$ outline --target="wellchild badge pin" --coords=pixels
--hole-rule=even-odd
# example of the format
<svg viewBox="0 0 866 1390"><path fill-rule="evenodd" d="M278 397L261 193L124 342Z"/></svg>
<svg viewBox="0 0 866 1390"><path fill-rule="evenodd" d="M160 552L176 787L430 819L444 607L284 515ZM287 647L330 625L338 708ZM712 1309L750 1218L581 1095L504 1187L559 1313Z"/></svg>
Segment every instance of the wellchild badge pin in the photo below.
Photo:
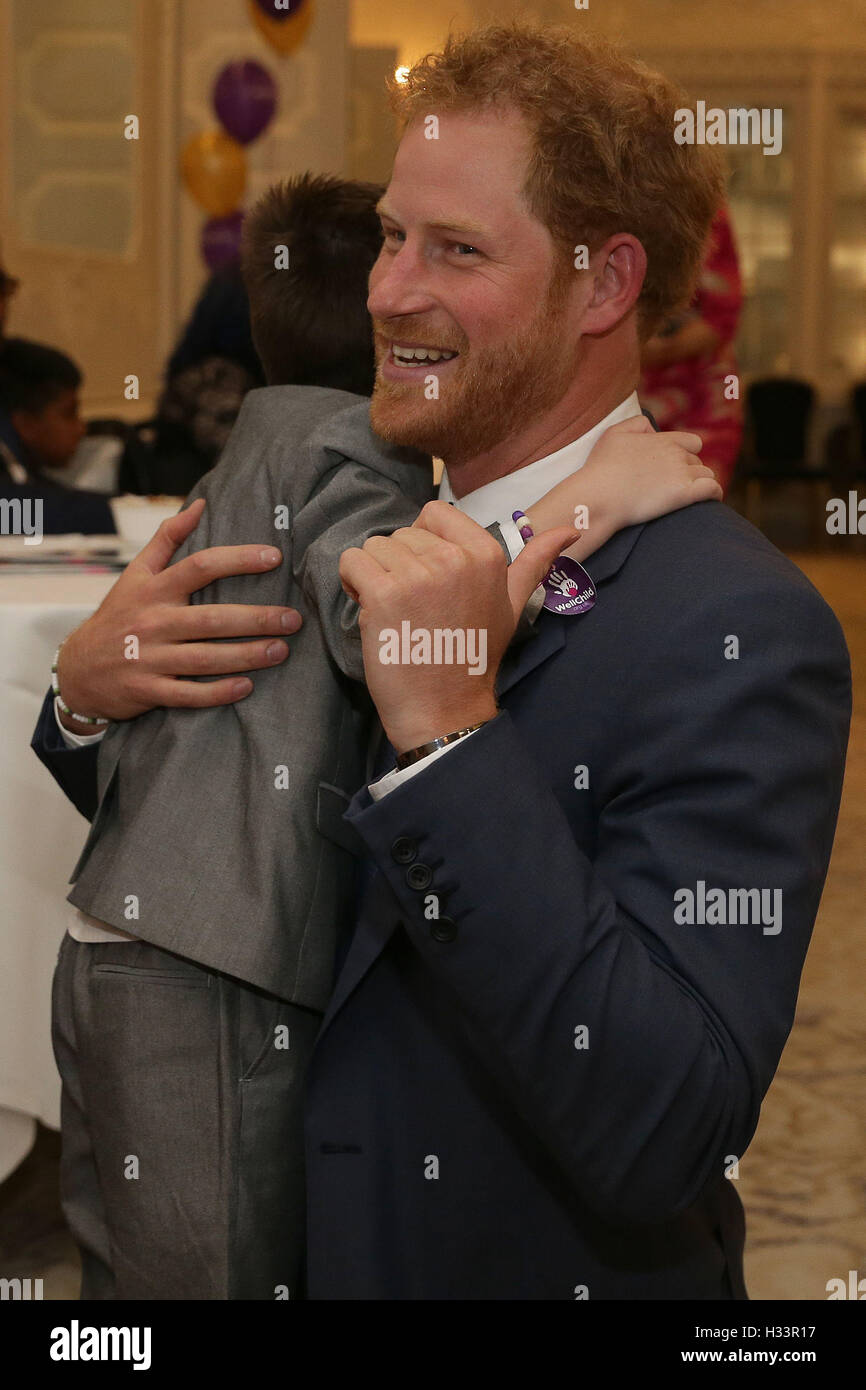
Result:
<svg viewBox="0 0 866 1390"><path fill-rule="evenodd" d="M542 607L561 616L575 616L584 614L594 606L596 601L596 592L594 584L586 570L576 561L566 555L559 555L542 583L546 593ZM533 531L526 521L524 513L517 511L512 514L512 518L517 525L522 539L527 540L533 536Z"/></svg>
<svg viewBox="0 0 866 1390"><path fill-rule="evenodd" d="M585 613L595 605L596 591L592 580L584 568L576 561L564 554L557 558L543 583L546 592L543 607L558 614L571 616Z"/></svg>

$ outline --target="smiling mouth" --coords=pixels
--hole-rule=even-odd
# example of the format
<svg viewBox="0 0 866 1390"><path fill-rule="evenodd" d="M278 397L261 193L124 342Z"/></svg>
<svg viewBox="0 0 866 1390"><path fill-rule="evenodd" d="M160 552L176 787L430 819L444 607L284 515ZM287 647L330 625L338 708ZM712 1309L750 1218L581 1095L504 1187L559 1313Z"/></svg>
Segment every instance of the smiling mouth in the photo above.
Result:
<svg viewBox="0 0 866 1390"><path fill-rule="evenodd" d="M392 342L390 346L390 360L397 366L410 368L420 366L428 366L435 365L441 362L449 362L460 355L453 350L422 345L403 345Z"/></svg>

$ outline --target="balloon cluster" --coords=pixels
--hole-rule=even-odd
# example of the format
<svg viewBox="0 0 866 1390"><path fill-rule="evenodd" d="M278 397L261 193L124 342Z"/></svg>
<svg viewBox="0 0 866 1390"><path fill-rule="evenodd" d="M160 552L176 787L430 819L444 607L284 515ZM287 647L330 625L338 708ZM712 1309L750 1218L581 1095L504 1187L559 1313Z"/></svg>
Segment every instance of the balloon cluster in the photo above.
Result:
<svg viewBox="0 0 866 1390"><path fill-rule="evenodd" d="M214 271L238 259L243 215L240 206L246 186L246 161L244 147L259 137L270 124L277 109L277 84L265 67L256 60L248 59L227 64L218 75L213 89L212 104L223 129L193 136L184 147L180 164L187 190L210 215L202 229L201 249L205 262ZM282 55L289 53L303 40L312 18L313 0L247 0L252 19L266 40Z"/></svg>

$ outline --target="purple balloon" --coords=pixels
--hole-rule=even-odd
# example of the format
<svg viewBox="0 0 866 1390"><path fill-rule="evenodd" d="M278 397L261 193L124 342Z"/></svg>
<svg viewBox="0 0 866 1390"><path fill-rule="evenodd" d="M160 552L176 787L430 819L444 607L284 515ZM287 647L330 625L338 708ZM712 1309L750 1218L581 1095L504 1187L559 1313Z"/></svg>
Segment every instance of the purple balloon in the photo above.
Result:
<svg viewBox="0 0 866 1390"><path fill-rule="evenodd" d="M228 64L220 73L214 87L213 100L216 113L226 132L240 143L245 145L256 139L271 122L277 106L277 86L267 69L255 60L244 60Z"/></svg>
<svg viewBox="0 0 866 1390"><path fill-rule="evenodd" d="M226 217L209 219L203 226L201 236L201 253L208 267L214 271L221 269L239 260L243 219L243 212L237 210Z"/></svg>
<svg viewBox="0 0 866 1390"><path fill-rule="evenodd" d="M280 21L293 17L302 7L307 0L282 0L279 8L274 0L254 0L258 7L269 19Z"/></svg>

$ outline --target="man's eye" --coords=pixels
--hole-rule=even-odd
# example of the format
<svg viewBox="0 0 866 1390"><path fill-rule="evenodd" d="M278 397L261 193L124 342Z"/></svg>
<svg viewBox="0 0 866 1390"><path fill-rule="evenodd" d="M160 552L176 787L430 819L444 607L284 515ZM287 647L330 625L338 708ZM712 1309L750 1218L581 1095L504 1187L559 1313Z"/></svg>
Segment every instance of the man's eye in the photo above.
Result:
<svg viewBox="0 0 866 1390"><path fill-rule="evenodd" d="M405 234L401 230L390 228L383 228L382 230L385 241L397 241L402 245L402 239L405 239Z"/></svg>
<svg viewBox="0 0 866 1390"><path fill-rule="evenodd" d="M476 255L480 254L477 248L465 243L452 243L452 249L456 252L462 254Z"/></svg>

